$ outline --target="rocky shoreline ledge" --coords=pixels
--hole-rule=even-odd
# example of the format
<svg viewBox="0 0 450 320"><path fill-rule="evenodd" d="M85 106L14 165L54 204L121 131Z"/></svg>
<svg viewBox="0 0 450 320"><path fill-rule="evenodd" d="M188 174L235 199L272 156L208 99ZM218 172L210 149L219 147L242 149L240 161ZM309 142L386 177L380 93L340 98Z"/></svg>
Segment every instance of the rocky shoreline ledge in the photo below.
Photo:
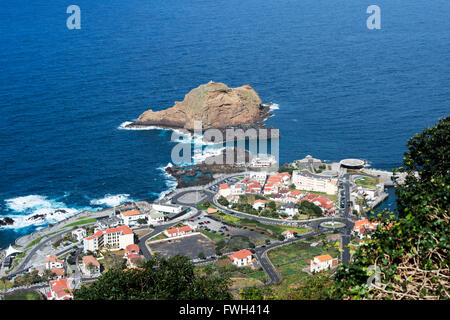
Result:
<svg viewBox="0 0 450 320"><path fill-rule="evenodd" d="M177 189L182 188L205 185L214 180L214 174L226 174L244 172L247 168L238 161L238 156L243 155L243 160L247 163L251 161L252 155L246 150L235 148L228 148L223 150L221 154L209 157L200 163L188 166L170 166L165 169L166 172L177 180ZM227 152L233 152L233 164L226 164L226 158ZM240 155L239 152L243 152Z"/></svg>

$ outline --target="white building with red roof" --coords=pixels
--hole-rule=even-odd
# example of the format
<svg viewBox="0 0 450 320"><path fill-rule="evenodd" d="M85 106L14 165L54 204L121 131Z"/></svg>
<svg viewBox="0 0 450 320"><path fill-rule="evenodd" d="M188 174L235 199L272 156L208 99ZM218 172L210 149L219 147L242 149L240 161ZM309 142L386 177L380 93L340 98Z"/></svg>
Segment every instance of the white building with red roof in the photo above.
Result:
<svg viewBox="0 0 450 320"><path fill-rule="evenodd" d="M291 239L296 237L295 236L296 231L294 230L285 230L287 231L282 232L283 237L284 235L285 240Z"/></svg>
<svg viewBox="0 0 450 320"><path fill-rule="evenodd" d="M337 266L338 262L338 260L337 259L333 259L330 255L326 254L324 255L315 256L310 262L310 271L313 272L319 272L324 270L328 270L335 266Z"/></svg>
<svg viewBox="0 0 450 320"><path fill-rule="evenodd" d="M253 205L252 205L255 210L258 210L259 208L264 209L266 205L266 201L265 200L261 200L259 199L254 201Z"/></svg>
<svg viewBox="0 0 450 320"><path fill-rule="evenodd" d="M246 250L242 250L234 252L232 255L228 255L228 256L234 265L241 267L242 266L247 266L252 264L252 254L249 250L245 249Z"/></svg>
<svg viewBox="0 0 450 320"><path fill-rule="evenodd" d="M127 225L123 225L114 228L110 228L103 230L99 230L94 233L94 235L87 237L83 240L84 248L84 252L91 251L93 252L103 248L113 249L117 250L124 249L130 244L134 244L134 235L131 229Z"/></svg>
<svg viewBox="0 0 450 320"><path fill-rule="evenodd" d="M274 194L278 193L279 189L279 184L273 183L266 183L263 191L264 195L267 195Z"/></svg>
<svg viewBox="0 0 450 320"><path fill-rule="evenodd" d="M45 260L45 266L47 270L51 270L53 268L63 268L64 266L63 261L59 259L57 259L56 255L52 254L54 255L48 255Z"/></svg>
<svg viewBox="0 0 450 320"><path fill-rule="evenodd" d="M189 234L193 232L192 228L188 226L183 226L181 227L164 230L164 234L169 237L174 237L183 236Z"/></svg>
<svg viewBox="0 0 450 320"><path fill-rule="evenodd" d="M100 264L98 260L93 256L92 255L82 256L82 262L80 268L82 272L83 273L88 276L96 276L100 274Z"/></svg>
<svg viewBox="0 0 450 320"><path fill-rule="evenodd" d="M227 197L231 195L231 189L228 184L220 184L218 194L220 196Z"/></svg>
<svg viewBox="0 0 450 320"><path fill-rule="evenodd" d="M121 212L121 217L123 220L124 224L128 226L132 226L137 224L139 219L146 219L146 215L145 213L141 213L139 210L135 209L136 210L131 210L123 212Z"/></svg>
<svg viewBox="0 0 450 320"><path fill-rule="evenodd" d="M68 300L73 299L73 294L74 282L72 278L67 278L69 279L60 279L52 281L50 281L50 290L46 294L47 299L50 300Z"/></svg>

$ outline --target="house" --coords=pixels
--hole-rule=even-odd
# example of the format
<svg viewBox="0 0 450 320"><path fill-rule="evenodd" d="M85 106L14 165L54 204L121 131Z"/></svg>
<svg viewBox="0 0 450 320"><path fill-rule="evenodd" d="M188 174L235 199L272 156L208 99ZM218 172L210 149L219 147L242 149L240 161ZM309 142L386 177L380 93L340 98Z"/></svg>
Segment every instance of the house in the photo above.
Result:
<svg viewBox="0 0 450 320"><path fill-rule="evenodd" d="M295 236L296 231L294 230L285 230L287 231L282 232L283 237L284 235L285 240L291 239L296 237Z"/></svg>
<svg viewBox="0 0 450 320"><path fill-rule="evenodd" d="M353 234L358 236L362 239L365 235L366 236L370 238L370 236L366 234L376 229L378 223L374 222L370 222L367 218L363 219L356 221L355 220L355 224L353 228Z"/></svg>
<svg viewBox="0 0 450 320"><path fill-rule="evenodd" d="M330 255L326 254L326 255L315 256L310 262L310 271L313 272L319 272L321 271L330 269L333 265L333 259Z"/></svg>
<svg viewBox="0 0 450 320"><path fill-rule="evenodd" d="M52 281L50 281L50 291L46 293L47 299L50 300L66 300L73 299L73 295L72 291L74 287L74 283L73 279L69 278L67 279L60 279Z"/></svg>
<svg viewBox="0 0 450 320"><path fill-rule="evenodd" d="M124 252L125 257L129 255L130 254L139 254L139 248L137 244L132 244L128 245L125 249L125 254Z"/></svg>
<svg viewBox="0 0 450 320"><path fill-rule="evenodd" d="M264 195L268 195L278 193L279 187L279 185L278 184L270 183L266 183L263 191Z"/></svg>
<svg viewBox="0 0 450 320"><path fill-rule="evenodd" d="M164 231L164 234L169 237L173 237L182 236L193 232L192 228L188 226L181 226L183 227L169 229Z"/></svg>
<svg viewBox="0 0 450 320"><path fill-rule="evenodd" d="M259 208L264 209L266 205L266 201L264 200L255 200L253 204L254 205L252 205L255 210L258 210Z"/></svg>
<svg viewBox="0 0 450 320"><path fill-rule="evenodd" d="M295 203L299 201L304 195L300 190L293 190L289 192L288 192L287 196L288 200Z"/></svg>
<svg viewBox="0 0 450 320"><path fill-rule="evenodd" d="M63 267L64 269L63 261L59 259L57 259L56 255L52 254L54 255L48 255L45 260L45 266L47 270L51 270L54 268L61 269L61 267L64 271Z"/></svg>
<svg viewBox="0 0 450 320"><path fill-rule="evenodd" d="M295 216L298 212L298 208L297 208L295 203L289 202L290 203L283 204L280 208L280 212L283 213L284 213L290 217L291 217Z"/></svg>
<svg viewBox="0 0 450 320"><path fill-rule="evenodd" d="M247 186L247 188L245 192L250 194L254 194L262 192L261 191L262 187L260 183L255 181L251 181Z"/></svg>
<svg viewBox="0 0 450 320"><path fill-rule="evenodd" d="M104 230L97 230L93 235L88 237L83 240L84 252L91 251L96 251L103 248L115 249L116 250L125 249L127 245L134 243L134 235L131 229L125 225L121 226Z"/></svg>
<svg viewBox="0 0 450 320"><path fill-rule="evenodd" d="M121 214L121 218L122 218L125 225L130 226L138 224L138 222L137 221L141 219L146 219L146 217L145 213L142 213L138 210L129 210L131 211L122 212Z"/></svg>
<svg viewBox="0 0 450 320"><path fill-rule="evenodd" d="M82 241L86 236L86 230L82 228L77 228L71 232L72 237L76 239L78 241Z"/></svg>
<svg viewBox="0 0 450 320"><path fill-rule="evenodd" d="M141 261L142 261L142 256L141 256L138 254L134 253L130 253L125 257L127 261L127 268L132 269L138 268L137 267L137 263Z"/></svg>
<svg viewBox="0 0 450 320"><path fill-rule="evenodd" d="M235 196L244 195L245 191L246 184L235 184L230 187L231 191L230 189L231 196Z"/></svg>
<svg viewBox="0 0 450 320"><path fill-rule="evenodd" d="M220 184L218 194L220 196L226 197L225 198L231 195L231 190L228 184Z"/></svg>
<svg viewBox="0 0 450 320"><path fill-rule="evenodd" d="M81 271L86 275L91 277L92 276L96 276L100 274L100 264L98 260L93 256L92 255L88 255L82 257Z"/></svg>
<svg viewBox="0 0 450 320"><path fill-rule="evenodd" d="M246 250L242 250L234 252L233 254L228 256L234 265L241 267L242 266L247 266L251 264L252 264L252 254L249 250L245 249Z"/></svg>
<svg viewBox="0 0 450 320"><path fill-rule="evenodd" d="M164 214L152 208L150 211L149 215L148 220L149 225L154 225L165 222L164 221Z"/></svg>

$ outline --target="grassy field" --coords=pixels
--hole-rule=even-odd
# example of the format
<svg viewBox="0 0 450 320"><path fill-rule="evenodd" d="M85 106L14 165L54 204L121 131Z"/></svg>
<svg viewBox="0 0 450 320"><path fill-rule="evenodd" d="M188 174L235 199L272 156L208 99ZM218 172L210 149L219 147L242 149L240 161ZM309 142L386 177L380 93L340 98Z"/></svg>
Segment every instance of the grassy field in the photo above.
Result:
<svg viewBox="0 0 450 320"><path fill-rule="evenodd" d="M167 239L168 237L162 232L160 233L156 236L151 238L146 242L149 242L159 240Z"/></svg>
<svg viewBox="0 0 450 320"><path fill-rule="evenodd" d="M338 199L338 195L336 194L328 194L324 192L320 192L304 190L298 190L301 191L303 193L307 193L321 196L325 196L329 198L332 201L336 202Z"/></svg>
<svg viewBox="0 0 450 320"><path fill-rule="evenodd" d="M4 299L5 300L42 300L42 299L41 295L36 292L27 292L25 293L17 293L5 296Z"/></svg>
<svg viewBox="0 0 450 320"><path fill-rule="evenodd" d="M379 183L379 179L374 177L363 177L355 180L355 183L360 186L369 188L374 189L376 189L376 185Z"/></svg>
<svg viewBox="0 0 450 320"><path fill-rule="evenodd" d="M97 221L96 217L91 219L81 220L67 225L63 228L65 228L81 225L87 224L89 223L93 223Z"/></svg>
<svg viewBox="0 0 450 320"><path fill-rule="evenodd" d="M311 248L310 243L300 241L269 251L268 256L271 261L279 270L283 277L282 283L272 287L277 292L279 296L283 296L289 288L294 287L298 283L308 276L308 274L302 271L309 266L308 260L312 259L315 256L324 254L328 254L335 258L339 256L339 250L333 245L325 246L319 245Z"/></svg>
<svg viewBox="0 0 450 320"><path fill-rule="evenodd" d="M198 231L206 236L215 242L215 243L221 240L226 238L226 236L211 232L202 229L198 229Z"/></svg>
<svg viewBox="0 0 450 320"><path fill-rule="evenodd" d="M300 235L308 232L309 230L306 228L298 228L285 226L271 225L264 224L252 219L243 219L236 216L233 216L221 213L213 214L213 215L223 221L229 223L238 227L245 227L249 229L259 233L270 238L277 239L280 234L284 231L289 230L294 230Z"/></svg>

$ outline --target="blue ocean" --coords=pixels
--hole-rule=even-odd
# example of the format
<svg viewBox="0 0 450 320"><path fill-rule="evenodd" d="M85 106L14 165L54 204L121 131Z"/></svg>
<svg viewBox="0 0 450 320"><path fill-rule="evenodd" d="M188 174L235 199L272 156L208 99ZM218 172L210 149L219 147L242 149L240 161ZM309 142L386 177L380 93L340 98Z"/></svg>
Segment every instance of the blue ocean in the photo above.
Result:
<svg viewBox="0 0 450 320"><path fill-rule="evenodd" d="M122 124L136 119L146 109L160 110L170 107L192 89L211 80L234 87L249 84L257 91L264 102L274 102L279 106L265 124L280 128L280 163L289 162L309 155L331 161L349 157L369 159L373 168L389 169L400 165L408 138L450 113L450 2L446 0L375 0L381 11L381 30L369 30L366 25L367 7L375 1L262 0L223 0L107 1L16 0L2 2L0 10L0 216L12 216L16 221L12 227L0 229L0 247L4 247L18 237L59 219L55 217L38 224L25 220L31 215L63 210L69 215L84 209L97 209L127 200L155 199L174 186L174 181L162 171L171 161L171 151L174 146L170 130L121 130ZM81 8L81 30L66 28L67 8L72 3ZM393 207L393 196L382 206Z"/></svg>

